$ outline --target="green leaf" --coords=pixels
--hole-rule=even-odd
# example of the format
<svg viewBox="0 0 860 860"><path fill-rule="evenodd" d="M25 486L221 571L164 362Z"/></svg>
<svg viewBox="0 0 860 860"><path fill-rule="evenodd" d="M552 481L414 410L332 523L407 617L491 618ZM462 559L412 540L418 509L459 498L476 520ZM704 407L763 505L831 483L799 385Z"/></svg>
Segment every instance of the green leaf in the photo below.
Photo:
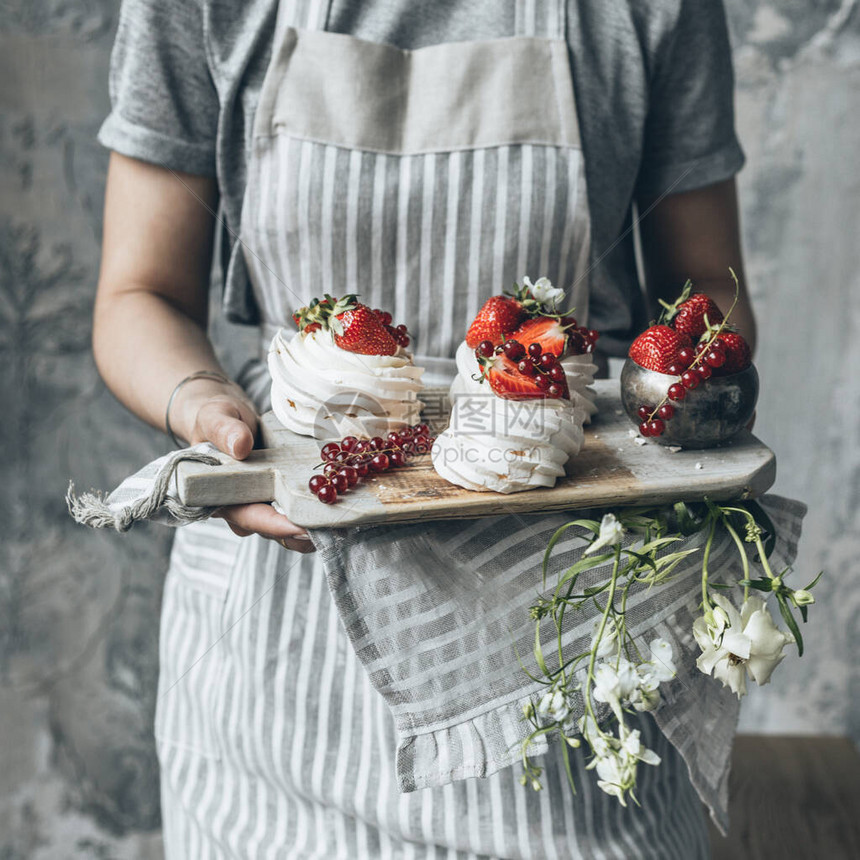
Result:
<svg viewBox="0 0 860 860"><path fill-rule="evenodd" d="M556 590L556 592L565 584L569 582L573 583L578 576L585 571L598 567L614 558L614 552L606 554L588 557L584 557L567 569L567 570L560 580Z"/></svg>
<svg viewBox="0 0 860 860"><path fill-rule="evenodd" d="M535 634L534 651L535 659L541 671L548 677L550 677L550 673L546 664L542 649L540 630L541 626L540 621L537 621L535 625Z"/></svg>
<svg viewBox="0 0 860 860"><path fill-rule="evenodd" d="M579 519L566 523L558 528L551 538L548 544L544 554L542 566L542 576L544 587L546 586L546 582L547 570L552 551L558 542L567 530L576 526L582 527L590 531L595 535L599 534L599 525L595 520Z"/></svg>
<svg viewBox="0 0 860 860"><path fill-rule="evenodd" d="M571 767L570 764L568 747L567 743L562 739L561 745L566 774L572 793L576 795L576 789Z"/></svg>
<svg viewBox="0 0 860 860"><path fill-rule="evenodd" d="M587 587L589 588L584 589L583 594L586 597L591 597L604 591L611 585L611 582L607 582L602 585L596 586L598 585Z"/></svg>
<svg viewBox="0 0 860 860"><path fill-rule="evenodd" d="M810 584L806 586L803 590L809 591L816 585L823 575L824 571L822 569Z"/></svg>
<svg viewBox="0 0 860 860"><path fill-rule="evenodd" d="M738 584L746 587L750 587L763 592L768 592L773 590L773 581L769 578L761 578L763 579L752 580L748 579L740 580Z"/></svg>
<svg viewBox="0 0 860 860"><path fill-rule="evenodd" d="M781 614L795 639L798 650L798 656L803 656L803 640L797 623L785 599L779 594L777 598L779 605Z"/></svg>

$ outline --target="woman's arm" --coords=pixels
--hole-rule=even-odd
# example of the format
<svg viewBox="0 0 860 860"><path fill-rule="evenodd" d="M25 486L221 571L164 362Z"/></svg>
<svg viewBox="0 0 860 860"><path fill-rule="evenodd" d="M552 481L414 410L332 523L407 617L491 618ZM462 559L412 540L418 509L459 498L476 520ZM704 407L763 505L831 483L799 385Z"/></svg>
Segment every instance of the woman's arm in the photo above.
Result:
<svg viewBox="0 0 860 860"><path fill-rule="evenodd" d="M740 282L739 300L730 320L755 350L756 325L745 282L740 240L739 219L735 180L731 179L704 188L668 196L660 200L639 200L639 212L644 213L639 224L648 296L655 310L659 298L672 302L688 277L692 280L695 291L708 294L725 313L734 299L734 284L728 269L734 269Z"/></svg>
<svg viewBox="0 0 860 860"><path fill-rule="evenodd" d="M199 370L222 372L206 334L208 287L214 231L211 211L218 204L215 180L171 171L113 153L111 157L106 190L102 260L94 314L93 346L96 363L105 383L123 404L151 425L163 429L167 402L177 383ZM238 386L204 378L187 383L179 390L171 408L171 424L177 435L193 443L208 441L238 459L246 458L253 446L258 420L253 406ZM238 534L257 532L273 538L292 538L305 532L267 505L243 505L222 509L222 514ZM297 548L309 550L309 541L297 541Z"/></svg>

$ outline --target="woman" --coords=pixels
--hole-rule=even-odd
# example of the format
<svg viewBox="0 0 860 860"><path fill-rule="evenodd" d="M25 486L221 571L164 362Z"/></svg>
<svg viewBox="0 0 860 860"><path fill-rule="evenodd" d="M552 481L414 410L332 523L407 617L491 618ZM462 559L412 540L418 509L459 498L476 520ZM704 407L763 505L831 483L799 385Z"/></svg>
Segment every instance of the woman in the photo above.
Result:
<svg viewBox="0 0 860 860"><path fill-rule="evenodd" d="M94 349L100 372L111 389L138 416L176 435L245 458L253 446L258 412L266 408L266 375L259 361L248 366L239 386L224 379L206 332L208 281L214 246L219 245L227 316L261 328L261 344L314 294L356 292L409 326L416 354L440 381L452 368L453 349L483 299L529 273L565 287L610 354L619 355L648 317L637 274L631 224L637 206L648 297L671 297L687 276L726 309L734 294L727 267L742 273L734 176L744 161L733 130L731 65L722 7L688 0L554 0L500 4L497 0L294 0L218 3L213 0L129 0L124 4L110 76L113 110L99 136L112 153L106 197L103 260L95 312ZM221 518L179 531L165 588L156 733L161 763L165 842L168 857L339 857L414 856L707 857L702 813L681 760L646 720L641 730L665 764L640 778L641 809L623 810L580 773L581 795L572 799L554 755L547 756L546 788L539 796L522 789L511 767L492 776L399 796L393 783L394 731L390 717L345 639L305 532L266 504L223 508ZM750 304L744 291L733 316L749 341L755 337Z"/></svg>

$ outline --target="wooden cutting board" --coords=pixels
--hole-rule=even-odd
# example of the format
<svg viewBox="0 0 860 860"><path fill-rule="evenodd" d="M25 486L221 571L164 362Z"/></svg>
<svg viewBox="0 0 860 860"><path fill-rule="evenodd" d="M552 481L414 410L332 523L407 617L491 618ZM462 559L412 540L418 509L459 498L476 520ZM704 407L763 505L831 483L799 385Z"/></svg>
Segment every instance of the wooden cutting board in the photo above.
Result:
<svg viewBox="0 0 860 860"><path fill-rule="evenodd" d="M522 513L667 502L750 498L763 494L773 483L777 468L773 452L747 431L717 449L672 451L653 442L637 444L633 425L621 408L617 379L596 382L598 413L587 429L582 451L568 465L567 476L551 488L542 488L508 495L464 490L438 477L428 455L414 458L408 465L362 481L332 505L323 505L308 490L307 483L320 461L320 443L282 428L271 412L262 417L263 449L255 450L246 461L237 461L223 454L220 467L184 461L177 470L177 486L180 500L187 505L219 506L239 503L276 501L292 521L306 527L333 527L434 518L475 517L517 512Z"/></svg>

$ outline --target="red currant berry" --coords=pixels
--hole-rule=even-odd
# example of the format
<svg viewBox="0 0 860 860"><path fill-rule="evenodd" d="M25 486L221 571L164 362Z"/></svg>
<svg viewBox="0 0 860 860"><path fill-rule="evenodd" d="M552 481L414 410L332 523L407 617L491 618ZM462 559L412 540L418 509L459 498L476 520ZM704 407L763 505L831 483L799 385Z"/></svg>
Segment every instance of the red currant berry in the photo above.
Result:
<svg viewBox="0 0 860 860"><path fill-rule="evenodd" d="M667 366L666 373L675 376L680 376L684 370L686 366L681 364L680 362L672 362Z"/></svg>
<svg viewBox="0 0 860 860"><path fill-rule="evenodd" d="M386 446L385 442L382 438L377 436L378 437L373 437L370 441L370 450L374 451L378 451L383 450Z"/></svg>
<svg viewBox="0 0 860 860"><path fill-rule="evenodd" d="M341 468L341 464L336 462L329 462L324 465L323 470L323 474L328 478L334 475Z"/></svg>
<svg viewBox="0 0 860 860"><path fill-rule="evenodd" d="M526 354L525 348L518 340L509 340L504 345L504 351L507 358L515 362L519 362Z"/></svg>
<svg viewBox="0 0 860 860"><path fill-rule="evenodd" d="M352 457L352 453L342 450L336 454L332 460L332 462L343 463L348 461Z"/></svg>
<svg viewBox="0 0 860 860"><path fill-rule="evenodd" d="M428 443L427 437L423 436L419 436L415 441L415 454L426 454L429 450L430 447Z"/></svg>
<svg viewBox="0 0 860 860"><path fill-rule="evenodd" d="M384 453L378 453L370 460L370 467L373 472L382 472L389 468L390 463L388 455Z"/></svg>
<svg viewBox="0 0 860 860"><path fill-rule="evenodd" d="M405 465L406 460L403 451L394 451L389 455L389 461L392 466L401 466Z"/></svg>
<svg viewBox="0 0 860 860"><path fill-rule="evenodd" d="M392 324L392 316L389 312L385 311L377 311L377 315L379 316L382 323L386 326Z"/></svg>
<svg viewBox="0 0 860 860"><path fill-rule="evenodd" d="M531 377L538 373L538 372L533 363L529 359L524 359L519 362L517 366L520 373L527 377Z"/></svg>
<svg viewBox="0 0 860 860"><path fill-rule="evenodd" d="M494 344L489 340L483 340L478 345L476 349L477 354L482 357L488 358L492 356L494 352Z"/></svg>
<svg viewBox="0 0 860 860"><path fill-rule="evenodd" d="M678 360L683 366L684 369L688 368L695 358L695 353L691 348L683 347L678 354Z"/></svg>
<svg viewBox="0 0 860 860"><path fill-rule="evenodd" d="M684 399L686 395L686 388L680 383L675 383L668 388L668 398L675 401L680 401Z"/></svg>
<svg viewBox="0 0 860 860"><path fill-rule="evenodd" d="M540 356L539 363L540 368L548 371L551 368L557 365L557 357L552 353L544 353Z"/></svg>
<svg viewBox="0 0 860 860"><path fill-rule="evenodd" d="M712 376L712 370L710 366L702 362L695 370L695 371L703 382L708 379Z"/></svg>
<svg viewBox="0 0 860 860"><path fill-rule="evenodd" d="M410 338L405 335L399 335L398 333L397 341L399 345L405 348L410 345Z"/></svg>
<svg viewBox="0 0 860 860"><path fill-rule="evenodd" d="M354 446L351 453L359 455L367 452L371 450L369 440L359 440Z"/></svg>
<svg viewBox="0 0 860 860"><path fill-rule="evenodd" d="M651 434L650 426L651 422L645 421L639 424L639 430L640 434L644 437L649 437Z"/></svg>
<svg viewBox="0 0 860 860"><path fill-rule="evenodd" d="M321 450L321 455L323 460L334 460L337 454L341 452L341 446L335 442L330 442L323 446Z"/></svg>
<svg viewBox="0 0 860 860"><path fill-rule="evenodd" d="M330 481L331 486L340 494L345 493L349 487L348 479L339 473L333 475Z"/></svg>
<svg viewBox="0 0 860 860"><path fill-rule="evenodd" d="M340 446L343 451L352 452L358 442L357 438L353 436L347 436L341 441Z"/></svg>
<svg viewBox="0 0 860 860"><path fill-rule="evenodd" d="M540 358L543 353L543 349L540 343L531 343L528 347L528 354L532 359L536 360Z"/></svg>
<svg viewBox="0 0 860 860"><path fill-rule="evenodd" d="M648 422L649 434L653 436L657 436L662 435L665 429L665 423L660 419L656 419Z"/></svg>
<svg viewBox="0 0 860 860"><path fill-rule="evenodd" d="M412 438L403 441L401 445L401 451L407 454L413 453L415 449L415 444Z"/></svg>
<svg viewBox="0 0 860 860"><path fill-rule="evenodd" d="M547 391L551 383L551 382L548 376L544 374L538 374L535 379L535 383L540 390Z"/></svg>
<svg viewBox="0 0 860 860"><path fill-rule="evenodd" d="M403 439L399 433L395 432L390 432L387 437L387 441L389 445L394 447L398 447L403 443Z"/></svg>
<svg viewBox="0 0 860 860"><path fill-rule="evenodd" d="M578 331L572 331L568 333L567 347L571 354L576 355L584 354L583 353L586 343L586 341Z"/></svg>
<svg viewBox="0 0 860 860"><path fill-rule="evenodd" d="M675 411L674 407L670 404L664 404L659 408L658 413L660 419L666 420L670 420L674 415Z"/></svg>
<svg viewBox="0 0 860 860"><path fill-rule="evenodd" d="M588 329L588 337L590 341L595 342L600 338L600 331Z"/></svg>
<svg viewBox="0 0 860 860"><path fill-rule="evenodd" d="M358 462L354 466L355 470L359 478L367 477L369 473L369 463L363 460Z"/></svg>
<svg viewBox="0 0 860 860"><path fill-rule="evenodd" d="M407 426L398 431L400 435L403 440L411 439L414 435L414 431L412 427Z"/></svg>
<svg viewBox="0 0 860 860"><path fill-rule="evenodd" d="M711 368L718 368L724 365L726 360L725 352L721 349L717 348L712 348L706 355L704 360Z"/></svg>
<svg viewBox="0 0 860 860"><path fill-rule="evenodd" d="M564 369L561 365L557 364L550 369L549 372L550 379L554 382L561 383L566 380L566 375Z"/></svg>
<svg viewBox="0 0 860 860"><path fill-rule="evenodd" d="M308 486L310 491L315 494L318 493L319 489L329 483L328 479L324 475L316 474L309 479Z"/></svg>
<svg viewBox="0 0 860 860"><path fill-rule="evenodd" d="M699 385L700 379L697 372L688 370L682 374L681 379L683 386L688 389L694 389Z"/></svg>
<svg viewBox="0 0 860 860"><path fill-rule="evenodd" d="M637 414L639 418L643 420L647 420L653 412L653 407L645 405L640 405L637 410Z"/></svg>
<svg viewBox="0 0 860 860"><path fill-rule="evenodd" d="M694 351L695 355L697 356L704 352L708 348L708 344L705 342L700 342L695 346Z"/></svg>
<svg viewBox="0 0 860 860"><path fill-rule="evenodd" d="M349 487L353 487L358 481L359 475L357 469L352 466L344 466L338 470L337 475L346 478Z"/></svg>
<svg viewBox="0 0 860 860"><path fill-rule="evenodd" d="M317 495L320 501L326 504L334 504L337 500L338 494L334 486L328 484L325 486L321 487Z"/></svg>
<svg viewBox="0 0 860 860"><path fill-rule="evenodd" d="M711 342L711 349L725 349L725 343L722 338L718 337Z"/></svg>
<svg viewBox="0 0 860 860"><path fill-rule="evenodd" d="M429 426L425 423L420 423L413 426L414 436L427 436L430 431Z"/></svg>
<svg viewBox="0 0 860 860"><path fill-rule="evenodd" d="M547 388L547 394L552 398L561 398L563 395L563 387L553 381Z"/></svg>

